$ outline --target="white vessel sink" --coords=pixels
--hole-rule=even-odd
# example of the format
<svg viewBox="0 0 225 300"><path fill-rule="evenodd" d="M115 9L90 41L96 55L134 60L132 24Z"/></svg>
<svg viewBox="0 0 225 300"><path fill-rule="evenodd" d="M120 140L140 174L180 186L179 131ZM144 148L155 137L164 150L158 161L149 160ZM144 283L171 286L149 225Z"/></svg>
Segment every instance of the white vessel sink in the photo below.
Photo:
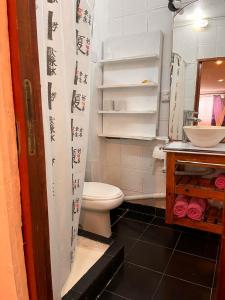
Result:
<svg viewBox="0 0 225 300"><path fill-rule="evenodd" d="M184 130L187 136L191 142L194 146L204 148L213 147L215 146L224 139L225 135L225 127L217 126L183 126Z"/></svg>

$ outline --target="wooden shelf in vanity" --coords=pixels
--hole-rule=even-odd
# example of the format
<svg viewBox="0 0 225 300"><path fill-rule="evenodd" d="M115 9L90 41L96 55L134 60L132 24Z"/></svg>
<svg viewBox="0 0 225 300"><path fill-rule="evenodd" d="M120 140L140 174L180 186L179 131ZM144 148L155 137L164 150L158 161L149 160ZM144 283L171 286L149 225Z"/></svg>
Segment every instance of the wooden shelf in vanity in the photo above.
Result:
<svg viewBox="0 0 225 300"><path fill-rule="evenodd" d="M218 201L224 201L224 191L219 190L213 187L207 187L199 186L191 184L179 184L175 186L175 194L180 195L185 195L191 197L199 197L200 194L201 196L201 198L210 199L214 199Z"/></svg>
<svg viewBox="0 0 225 300"><path fill-rule="evenodd" d="M222 234L223 232L223 226L219 224L214 224L201 221L195 221L188 218L181 218L173 217L173 224L174 224L187 227L204 231L211 232L218 234Z"/></svg>

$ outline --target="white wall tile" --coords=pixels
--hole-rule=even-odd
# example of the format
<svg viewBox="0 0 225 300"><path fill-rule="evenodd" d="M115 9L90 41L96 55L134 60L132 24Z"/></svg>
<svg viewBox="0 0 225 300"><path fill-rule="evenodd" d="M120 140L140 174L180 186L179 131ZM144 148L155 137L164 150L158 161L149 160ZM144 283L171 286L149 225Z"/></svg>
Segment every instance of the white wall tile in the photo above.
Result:
<svg viewBox="0 0 225 300"><path fill-rule="evenodd" d="M106 183L114 185L120 188L121 188L121 170L120 166L117 166L109 165L108 164L103 166L103 182Z"/></svg>
<svg viewBox="0 0 225 300"><path fill-rule="evenodd" d="M148 27L149 31L152 31L161 30L164 34L169 32L170 33L172 32L173 24L173 18L172 13L167 9L169 8L161 8L163 9L159 9L150 11L148 19Z"/></svg>
<svg viewBox="0 0 225 300"><path fill-rule="evenodd" d="M170 91L170 76L171 64L169 63L167 64L163 64L162 69L161 87L161 91ZM164 52L166 50L165 48ZM171 56L171 53L170 54Z"/></svg>
<svg viewBox="0 0 225 300"><path fill-rule="evenodd" d="M159 124L159 136L168 136L168 121L160 121Z"/></svg>
<svg viewBox="0 0 225 300"><path fill-rule="evenodd" d="M206 29L199 32L198 31L198 36L199 44L212 44L216 43L216 38L217 30L215 24L215 22L209 22L209 23L208 27L204 28Z"/></svg>
<svg viewBox="0 0 225 300"><path fill-rule="evenodd" d="M216 43L216 55L214 56L220 57L218 56L224 57L225 55L225 40L222 39L220 42Z"/></svg>
<svg viewBox="0 0 225 300"><path fill-rule="evenodd" d="M139 167L141 159L142 152L142 148L140 145L128 144L123 144L125 145L121 145L121 163L122 167L129 167L134 169Z"/></svg>
<svg viewBox="0 0 225 300"><path fill-rule="evenodd" d="M151 173L153 173L153 170L154 160L152 156L154 147L153 145L149 145L147 146L143 146L142 149L142 153L141 162L139 168L142 170L146 171L146 170Z"/></svg>
<svg viewBox="0 0 225 300"><path fill-rule="evenodd" d="M152 10L155 9L165 7L169 6L168 5L168 0L148 0L148 8Z"/></svg>
<svg viewBox="0 0 225 300"><path fill-rule="evenodd" d="M121 36L123 33L123 18L121 17L116 18L112 19L109 23L109 36Z"/></svg>
<svg viewBox="0 0 225 300"><path fill-rule="evenodd" d="M135 191L138 193L142 193L142 177L143 173L139 171L131 169L126 168L122 168L121 173L121 185L122 189L131 190L131 191Z"/></svg>
<svg viewBox="0 0 225 300"><path fill-rule="evenodd" d="M160 106L160 114L159 119L162 121L168 121L169 119L169 117L170 103L168 102L164 103L161 103Z"/></svg>
<svg viewBox="0 0 225 300"><path fill-rule="evenodd" d="M188 80L193 80L195 78L196 80L197 72L197 63L195 62L196 63L187 64L186 67L185 78Z"/></svg>
<svg viewBox="0 0 225 300"><path fill-rule="evenodd" d="M147 172L143 174L143 193L147 194L156 193L162 193L163 187L164 184L165 186L165 176L164 174L158 175L153 175L150 173Z"/></svg>
<svg viewBox="0 0 225 300"><path fill-rule="evenodd" d="M106 141L105 150L105 163L107 164L116 165L120 165L121 161L121 146L120 141L116 141L112 142Z"/></svg>
<svg viewBox="0 0 225 300"><path fill-rule="evenodd" d="M192 77L192 79L186 79L185 82L185 96L188 98L195 98L196 82L196 77Z"/></svg>
<svg viewBox="0 0 225 300"><path fill-rule="evenodd" d="M109 0L109 5L108 10L110 14L110 18L114 18L123 16L123 0Z"/></svg>
<svg viewBox="0 0 225 300"><path fill-rule="evenodd" d="M194 108L194 106L195 98L191 97L192 98L186 98L185 96L184 105L184 109L187 110L193 110Z"/></svg>
<svg viewBox="0 0 225 300"><path fill-rule="evenodd" d="M213 44L199 45L198 52L198 56L197 54L198 59L202 58L206 58L215 57L216 55L216 47L215 43Z"/></svg>
<svg viewBox="0 0 225 300"><path fill-rule="evenodd" d="M163 51L163 65L169 65L171 64L172 52L173 41L172 38L172 33L168 33L164 34Z"/></svg>
<svg viewBox="0 0 225 300"><path fill-rule="evenodd" d="M147 0L123 0L124 2L124 15L135 14L137 14L145 12L147 8Z"/></svg>
<svg viewBox="0 0 225 300"><path fill-rule="evenodd" d="M124 19L124 30L123 28L124 35L128 35L133 34L147 32L147 16L143 14L139 14L137 15L125 16Z"/></svg>

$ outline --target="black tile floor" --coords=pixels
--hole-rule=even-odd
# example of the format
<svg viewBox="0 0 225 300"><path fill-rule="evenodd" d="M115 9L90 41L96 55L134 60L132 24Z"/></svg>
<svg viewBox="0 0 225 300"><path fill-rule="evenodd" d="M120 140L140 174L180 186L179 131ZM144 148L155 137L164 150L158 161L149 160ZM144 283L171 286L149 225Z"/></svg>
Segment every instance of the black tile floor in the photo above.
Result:
<svg viewBox="0 0 225 300"><path fill-rule="evenodd" d="M215 286L215 274L219 243L219 237L215 235L182 227L166 225L163 218L164 212L159 210L160 217L152 215L152 211L148 214L131 210L125 207L116 209L112 213L111 217L113 238L124 244L125 248L125 260L113 277L99 296L98 299L103 300L113 300L126 299L143 300L147 299L160 300L212 300L213 290Z"/></svg>

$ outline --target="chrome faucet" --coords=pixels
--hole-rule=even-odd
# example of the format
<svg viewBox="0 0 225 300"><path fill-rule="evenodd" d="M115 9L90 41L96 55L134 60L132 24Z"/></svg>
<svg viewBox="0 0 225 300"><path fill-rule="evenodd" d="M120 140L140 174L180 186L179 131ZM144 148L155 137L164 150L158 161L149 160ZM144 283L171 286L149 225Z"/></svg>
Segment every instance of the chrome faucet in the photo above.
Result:
<svg viewBox="0 0 225 300"><path fill-rule="evenodd" d="M198 117L199 112L191 111L189 110L185 110L183 114L183 126L192 126L196 124L197 123L201 122L201 118L200 120ZM189 141L183 129L183 136L182 140L183 142L187 142Z"/></svg>

